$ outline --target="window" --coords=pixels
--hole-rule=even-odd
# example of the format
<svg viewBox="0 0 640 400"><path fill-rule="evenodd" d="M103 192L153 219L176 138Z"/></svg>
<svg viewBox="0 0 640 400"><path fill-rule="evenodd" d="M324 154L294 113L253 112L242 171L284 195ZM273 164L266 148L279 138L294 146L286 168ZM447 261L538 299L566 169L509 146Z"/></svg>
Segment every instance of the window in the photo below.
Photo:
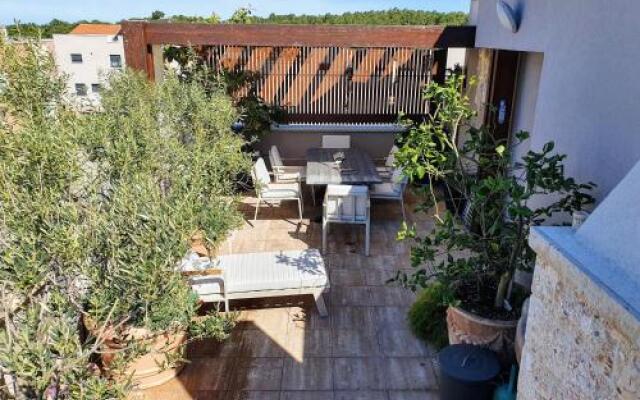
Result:
<svg viewBox="0 0 640 400"><path fill-rule="evenodd" d="M87 86L83 83L76 83L75 85L76 95L81 96L86 96L87 94Z"/></svg>
<svg viewBox="0 0 640 400"><path fill-rule="evenodd" d="M71 62L74 63L81 63L83 62L82 55L83 54L77 53L72 53L71 56Z"/></svg>
<svg viewBox="0 0 640 400"><path fill-rule="evenodd" d="M121 55L110 55L110 64L112 68L122 68L122 64Z"/></svg>
<svg viewBox="0 0 640 400"><path fill-rule="evenodd" d="M95 93L99 93L101 90L101 85L95 83L91 85L92 92Z"/></svg>

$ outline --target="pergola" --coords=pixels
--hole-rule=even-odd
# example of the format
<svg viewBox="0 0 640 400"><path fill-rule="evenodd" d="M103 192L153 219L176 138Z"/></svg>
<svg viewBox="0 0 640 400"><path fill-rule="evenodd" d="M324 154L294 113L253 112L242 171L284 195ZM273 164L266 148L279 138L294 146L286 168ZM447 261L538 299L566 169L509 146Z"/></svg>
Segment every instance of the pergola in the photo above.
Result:
<svg viewBox="0 0 640 400"><path fill-rule="evenodd" d="M193 24L139 21L125 21L122 25L126 61L129 67L145 72L151 81L161 76L163 63L161 46L196 46L203 50L213 67L258 72L263 78L257 85L258 93L269 103L286 108L292 119L298 121L330 121L334 122L391 121L401 112L418 115L425 114L427 105L421 97L419 88L430 80L441 81L445 75L447 48L468 48L474 46L475 27L330 25L206 24Z"/></svg>

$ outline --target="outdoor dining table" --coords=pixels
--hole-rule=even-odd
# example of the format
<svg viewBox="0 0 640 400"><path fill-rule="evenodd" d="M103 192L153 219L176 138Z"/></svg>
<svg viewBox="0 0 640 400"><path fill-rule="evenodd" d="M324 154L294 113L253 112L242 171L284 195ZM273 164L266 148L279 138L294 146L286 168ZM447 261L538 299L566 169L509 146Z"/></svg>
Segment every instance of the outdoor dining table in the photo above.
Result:
<svg viewBox="0 0 640 400"><path fill-rule="evenodd" d="M383 182L371 157L363 150L356 148L337 149L321 148L312 148L307 151L306 184L311 186L313 202L315 206L315 190L312 189L317 185L339 184L352 185L370 185Z"/></svg>
<svg viewBox="0 0 640 400"><path fill-rule="evenodd" d="M316 148L312 148L307 151L306 183L309 185L326 185L330 184L365 185L381 183L382 180L371 157L364 151L357 148L338 149Z"/></svg>

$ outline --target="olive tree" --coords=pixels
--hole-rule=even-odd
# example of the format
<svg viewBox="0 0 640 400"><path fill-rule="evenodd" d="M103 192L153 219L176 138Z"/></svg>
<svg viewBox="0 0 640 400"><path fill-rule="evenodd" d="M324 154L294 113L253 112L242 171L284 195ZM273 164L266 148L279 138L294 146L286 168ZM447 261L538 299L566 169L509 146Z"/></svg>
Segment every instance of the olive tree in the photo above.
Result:
<svg viewBox="0 0 640 400"><path fill-rule="evenodd" d="M4 308L0 338L0 366L5 378L4 394L27 398L120 398L126 396L127 385L103 378L92 356L100 347L100 338L86 336L80 328L82 317L89 318L102 327L140 326L156 333L176 329L191 331L194 335L224 339L233 323L230 318L214 313L193 322L198 309L197 298L175 267L188 248L188 239L195 231L202 232L213 249L241 220L235 204L234 178L248 169L249 158L241 151L244 140L229 129L238 112L224 89L206 91L195 82L184 82L171 75L157 86L130 70L112 77L102 96L102 112L82 115L67 106L64 77L57 75L54 62L37 41L19 46L0 43L0 293ZM126 356L132 357L143 348L129 347Z"/></svg>

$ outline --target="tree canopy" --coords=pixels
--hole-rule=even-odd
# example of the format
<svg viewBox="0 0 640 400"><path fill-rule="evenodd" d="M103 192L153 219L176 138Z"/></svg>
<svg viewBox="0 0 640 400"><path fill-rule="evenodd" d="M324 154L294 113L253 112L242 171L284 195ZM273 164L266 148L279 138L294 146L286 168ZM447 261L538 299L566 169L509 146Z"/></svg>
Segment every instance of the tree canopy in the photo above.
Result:
<svg viewBox="0 0 640 400"><path fill-rule="evenodd" d="M307 15L285 14L271 14L266 17L254 16L250 8L243 7L237 10L228 20L224 20L214 12L210 16L166 15L162 10L156 10L146 19L153 20L165 19L172 22L195 23L246 23L269 24L357 24L380 25L462 25L467 23L468 15L463 12L442 12L393 8L388 10L376 11L348 12L341 14ZM53 19L46 24L26 23L17 23L7 26L8 35L12 37L51 38L53 34L68 34L78 23L106 23L98 20L70 22Z"/></svg>

